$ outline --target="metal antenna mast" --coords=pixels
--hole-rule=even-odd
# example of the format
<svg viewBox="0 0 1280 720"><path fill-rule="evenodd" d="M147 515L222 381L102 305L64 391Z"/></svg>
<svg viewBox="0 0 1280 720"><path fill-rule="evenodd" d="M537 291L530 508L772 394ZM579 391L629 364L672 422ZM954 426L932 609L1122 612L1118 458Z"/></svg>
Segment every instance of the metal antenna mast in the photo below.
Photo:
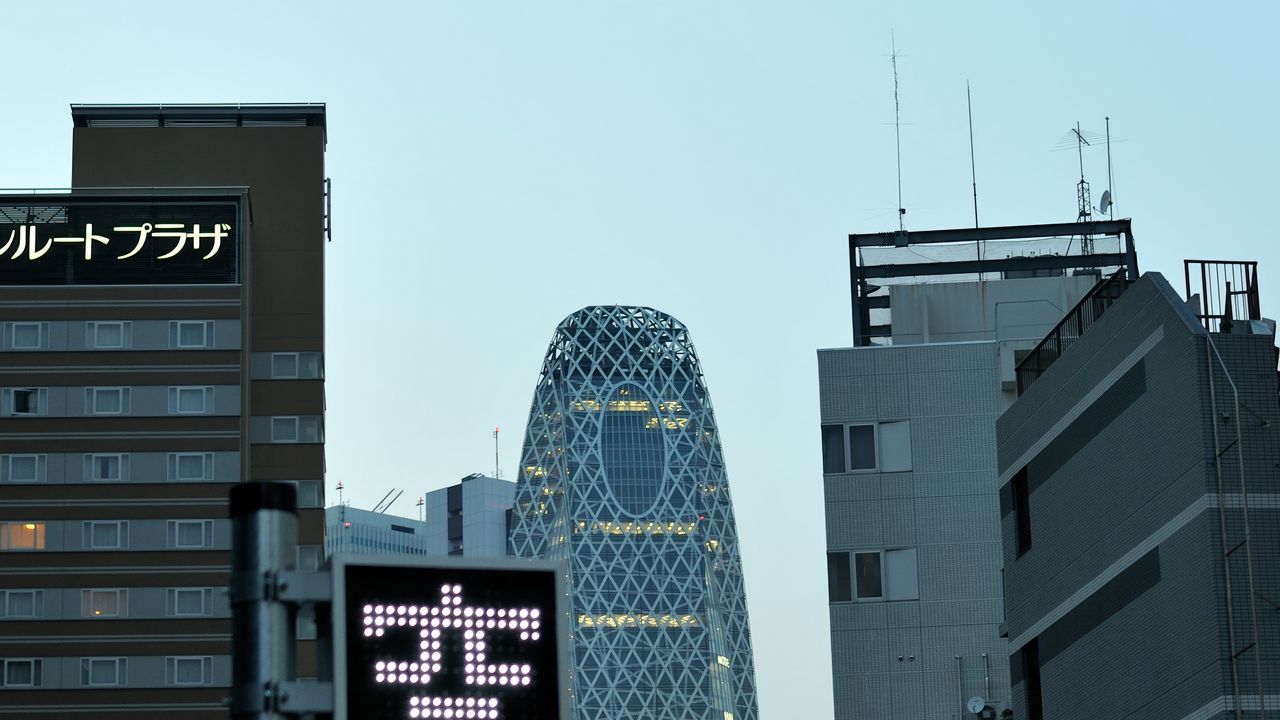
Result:
<svg viewBox="0 0 1280 720"><path fill-rule="evenodd" d="M496 426L492 433L495 445L495 473L494 475L495 479L501 479L501 473L499 459L499 439L500 427Z"/></svg>
<svg viewBox="0 0 1280 720"><path fill-rule="evenodd" d="M970 82L966 81L966 93L968 109L969 133L971 156L971 174L972 180L974 212L975 228L979 227L977 194L976 185L976 165L974 145L972 109ZM979 260L982 260L981 244L979 244Z"/></svg>
<svg viewBox="0 0 1280 720"><path fill-rule="evenodd" d="M895 122L895 135L897 155L897 177L898 205L900 232L905 232L905 224L904 220L906 211L903 205L902 196L901 156L900 127L899 84L896 62L896 42L891 32L891 62L893 70L894 82Z"/></svg>
<svg viewBox="0 0 1280 720"><path fill-rule="evenodd" d="M1083 169L1083 147L1091 144L1084 137L1080 130L1079 122L1073 130L1077 144L1080 175L1080 180L1078 184L1078 213L1077 222L1086 222L1091 221L1091 202L1089 185L1085 179ZM1094 246L1091 235L1086 234L1081 237L1081 253L1085 255L1093 254Z"/></svg>
<svg viewBox="0 0 1280 720"><path fill-rule="evenodd" d="M1109 128L1109 116L1106 117L1106 141L1108 172L1108 187L1109 203L1106 203L1106 207L1101 209L1107 210L1109 214L1109 219L1114 219L1114 194L1110 146L1111 142Z"/></svg>

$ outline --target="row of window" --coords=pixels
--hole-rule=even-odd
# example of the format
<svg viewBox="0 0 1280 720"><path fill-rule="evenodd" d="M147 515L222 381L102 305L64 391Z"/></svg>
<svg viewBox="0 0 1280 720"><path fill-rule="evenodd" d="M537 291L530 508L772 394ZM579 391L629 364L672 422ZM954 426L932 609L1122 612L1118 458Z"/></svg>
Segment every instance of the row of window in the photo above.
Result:
<svg viewBox="0 0 1280 720"><path fill-rule="evenodd" d="M895 549L828 552L829 602L919 600L918 566L915 548L899 548Z"/></svg>
<svg viewBox="0 0 1280 720"><path fill-rule="evenodd" d="M169 386L167 390L167 415L196 415L209 414L215 411L214 386ZM85 415L129 415L131 410L131 388L120 386L106 387L85 387L84 408ZM4 388L4 405L9 415L46 415L49 409L48 388L34 387Z"/></svg>
<svg viewBox="0 0 1280 720"><path fill-rule="evenodd" d="M910 421L901 420L870 423L838 424L825 424L821 426L823 451L823 474L859 472L902 472L912 470L912 459Z"/></svg>
<svg viewBox="0 0 1280 720"><path fill-rule="evenodd" d="M132 348L133 321L90 321L85 324L85 349L116 350ZM32 321L5 322L3 341L5 350L46 350L50 348L50 326L48 322ZM214 336L215 322L210 320L169 321L168 344L169 349L208 349L214 347Z"/></svg>
<svg viewBox="0 0 1280 720"><path fill-rule="evenodd" d="M81 549L119 550L129 548L129 520L92 520L82 522ZM201 520L169 520L166 524L166 548L171 549L205 549L214 547L214 519ZM46 548L46 521L8 521L0 523L0 551L27 550L41 550Z"/></svg>
<svg viewBox="0 0 1280 720"><path fill-rule="evenodd" d="M164 480L177 482L194 481L211 481L214 477L214 454L210 452L177 452L167 454L167 473ZM130 453L90 453L82 455L83 477L84 482L122 482L130 479ZM48 475L48 458L45 453L0 455L0 482L23 483L45 482Z"/></svg>
<svg viewBox="0 0 1280 720"><path fill-rule="evenodd" d="M80 617L89 619L102 618L121 618L129 616L129 590L125 588L95 588L80 590ZM169 617L205 617L212 614L213 588L166 588L165 615ZM17 589L0 591L0 617L10 620L27 619L41 619L45 617L45 589Z"/></svg>
<svg viewBox="0 0 1280 720"><path fill-rule="evenodd" d="M167 656L165 660L165 684L175 686L191 686L212 685L212 656ZM128 659L124 657L82 657L81 662L80 685L86 687L118 687L127 685L127 675ZM39 687L43 685L43 660L35 658L0 659L0 688L24 688Z"/></svg>

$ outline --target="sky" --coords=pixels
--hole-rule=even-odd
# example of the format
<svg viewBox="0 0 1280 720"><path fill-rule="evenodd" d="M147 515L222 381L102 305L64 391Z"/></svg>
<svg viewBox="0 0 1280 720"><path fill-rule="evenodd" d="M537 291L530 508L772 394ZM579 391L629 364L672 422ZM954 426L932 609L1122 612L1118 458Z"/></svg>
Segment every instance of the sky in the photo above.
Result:
<svg viewBox="0 0 1280 720"><path fill-rule="evenodd" d="M687 323L705 370L723 441L744 559L762 718L832 717L815 349L851 345L847 233L896 230L897 195L891 43L897 48L900 86L902 191L908 230L968 227L974 219L965 89L971 83L980 222L987 225L1073 221L1079 171L1075 152L1053 150L1075 124L1101 135L1110 116L1116 217L1131 217L1141 268L1163 273L1181 289L1183 258L1259 260L1263 315L1277 317L1279 244L1271 221L1280 157L1275 135L1278 3L866 3L809 1L492 2L57 2L4 2L0 55L10 88L0 106L0 188L65 187L70 183L71 103L325 102L328 116L327 174L333 179L334 240L327 248L327 486L344 481L349 502L367 509L392 488L406 491L390 512L414 517L416 496L494 467L493 427L499 426L501 468L512 479L541 359L557 322L582 305L651 305ZM1107 185L1106 151L1096 147L1083 158L1095 199Z"/></svg>

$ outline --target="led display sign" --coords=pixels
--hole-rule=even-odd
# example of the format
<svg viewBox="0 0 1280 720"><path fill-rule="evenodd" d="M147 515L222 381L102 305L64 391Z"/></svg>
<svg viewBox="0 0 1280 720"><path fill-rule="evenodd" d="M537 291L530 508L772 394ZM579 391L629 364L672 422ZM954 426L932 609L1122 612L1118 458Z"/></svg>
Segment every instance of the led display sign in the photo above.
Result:
<svg viewBox="0 0 1280 720"><path fill-rule="evenodd" d="M30 197L20 199L11 196L0 200L0 285L228 284L238 282L241 239L239 205L233 200L218 201L160 200L153 201Z"/></svg>
<svg viewBox="0 0 1280 720"><path fill-rule="evenodd" d="M560 720L568 717L564 593L558 564L520 560L466 560L461 558L395 559L337 555L334 559L333 631L335 655L335 709L337 718L380 720L448 719L453 720Z"/></svg>

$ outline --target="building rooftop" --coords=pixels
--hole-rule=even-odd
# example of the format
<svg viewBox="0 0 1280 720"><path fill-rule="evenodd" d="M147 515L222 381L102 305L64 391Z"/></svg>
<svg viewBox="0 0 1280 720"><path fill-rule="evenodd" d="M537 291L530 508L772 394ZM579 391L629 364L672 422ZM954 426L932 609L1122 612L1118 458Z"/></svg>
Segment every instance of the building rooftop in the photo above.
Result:
<svg viewBox="0 0 1280 720"><path fill-rule="evenodd" d="M311 126L326 127L326 107L324 103L231 103L227 104L71 104L71 113L74 127L83 128L200 127L284 127Z"/></svg>

